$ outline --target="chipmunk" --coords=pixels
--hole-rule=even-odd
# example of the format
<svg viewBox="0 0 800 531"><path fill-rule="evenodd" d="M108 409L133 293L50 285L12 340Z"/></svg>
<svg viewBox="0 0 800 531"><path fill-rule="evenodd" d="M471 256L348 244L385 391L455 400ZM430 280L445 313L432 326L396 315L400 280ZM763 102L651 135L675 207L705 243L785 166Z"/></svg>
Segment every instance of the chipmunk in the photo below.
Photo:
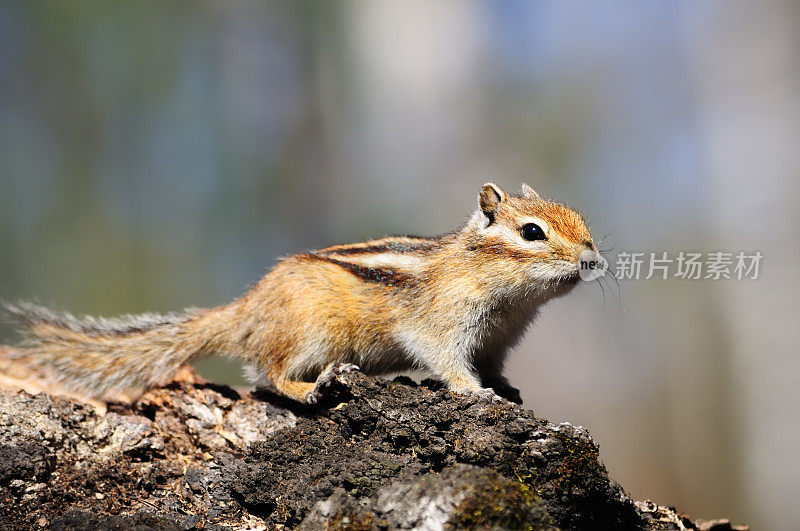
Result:
<svg viewBox="0 0 800 531"><path fill-rule="evenodd" d="M526 184L520 194L506 194L497 184L487 183L480 190L477 210L461 228L439 237L400 236L329 247L284 258L247 293L227 305L210 309L188 310L183 314L124 316L118 319L80 318L24 303L7 307L23 321L27 338L18 349L22 359L39 367L48 366L71 388L96 392L162 383L183 366L206 354L218 353L250 362L286 397L313 404L321 399L335 375L357 369L373 375L420 369L433 373L452 391L496 400L501 396L520 403L519 393L501 373L508 353L546 302L570 292L579 281L580 254L585 250L597 251L583 218L568 207L542 198Z"/></svg>

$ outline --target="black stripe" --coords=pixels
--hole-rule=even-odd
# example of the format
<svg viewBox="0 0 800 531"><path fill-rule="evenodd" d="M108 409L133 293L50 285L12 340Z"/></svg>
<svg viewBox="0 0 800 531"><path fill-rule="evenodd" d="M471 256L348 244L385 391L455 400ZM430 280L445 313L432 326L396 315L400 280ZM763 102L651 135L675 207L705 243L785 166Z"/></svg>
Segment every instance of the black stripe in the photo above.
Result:
<svg viewBox="0 0 800 531"><path fill-rule="evenodd" d="M317 254L312 253L305 256L309 258L323 261L337 265L345 269L358 278L367 282L371 282L393 287L412 287L416 282L415 277L406 273L399 272L391 268L381 268L369 267Z"/></svg>

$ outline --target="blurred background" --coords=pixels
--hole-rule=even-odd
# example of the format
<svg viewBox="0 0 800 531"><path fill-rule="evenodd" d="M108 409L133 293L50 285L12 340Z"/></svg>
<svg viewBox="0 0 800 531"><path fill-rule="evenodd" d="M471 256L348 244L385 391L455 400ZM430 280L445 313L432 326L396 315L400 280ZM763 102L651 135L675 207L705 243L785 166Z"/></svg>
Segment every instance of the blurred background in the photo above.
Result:
<svg viewBox="0 0 800 531"><path fill-rule="evenodd" d="M800 485L800 284L796 270L800 257L800 5L791 1L620 2L430 1L267 2L219 0L159 2L16 2L0 1L0 299L29 298L77 313L108 315L221 304L240 294L282 255L334 243L402 233L438 234L459 225L475 207L479 185L490 179L515 192L523 182L584 212L596 238L611 232L600 247L623 251L761 251L764 256L759 280L693 281L676 279L627 281L604 296L598 285L587 285L551 305L512 356L508 373L536 415L588 426L611 473L635 499L651 498L701 517L730 517L759 529L798 529ZM212 361L201 366L206 376L237 383L239 368ZM0 343L14 340L8 327L0 329Z"/></svg>

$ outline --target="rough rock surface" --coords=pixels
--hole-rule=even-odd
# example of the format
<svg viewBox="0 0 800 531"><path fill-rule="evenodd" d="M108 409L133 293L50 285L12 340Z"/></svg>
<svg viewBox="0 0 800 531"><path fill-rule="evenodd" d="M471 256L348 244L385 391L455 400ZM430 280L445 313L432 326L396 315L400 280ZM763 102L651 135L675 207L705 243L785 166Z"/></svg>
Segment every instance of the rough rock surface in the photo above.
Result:
<svg viewBox="0 0 800 531"><path fill-rule="evenodd" d="M248 397L192 376L148 392L129 405L112 404L103 416L90 406L45 394L0 391L0 521L3 529L217 529L232 526L239 529L393 529L397 528L620 529L740 529L725 521L698 522L652 502L634 503L608 475L598 456L598 447L584 429L567 424L554 425L515 405L490 403L412 382L402 377L389 382L355 373L338 376L327 402L310 409L265 391Z"/></svg>

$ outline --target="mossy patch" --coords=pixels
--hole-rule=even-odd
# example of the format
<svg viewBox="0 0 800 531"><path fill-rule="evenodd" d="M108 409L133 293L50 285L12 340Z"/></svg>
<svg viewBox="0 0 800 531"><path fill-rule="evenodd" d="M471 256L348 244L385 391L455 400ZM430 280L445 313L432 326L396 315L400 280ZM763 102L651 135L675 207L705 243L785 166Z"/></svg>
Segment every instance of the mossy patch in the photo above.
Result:
<svg viewBox="0 0 800 531"><path fill-rule="evenodd" d="M366 512L364 515L346 511L342 511L332 516L327 524L326 529L332 531L369 531L381 527L386 526L386 522L378 521L371 512Z"/></svg>
<svg viewBox="0 0 800 531"><path fill-rule="evenodd" d="M552 483L557 487L567 489L577 485L583 485L597 477L605 477L606 473L604 466L599 462L599 451L596 445L591 441L567 436L561 433L557 433L553 436L560 440L563 446L562 456L556 470L557 476Z"/></svg>
<svg viewBox="0 0 800 531"><path fill-rule="evenodd" d="M552 525L552 520L531 487L524 482L510 480L497 475L490 480L475 485L454 511L454 516L447 525L452 528L485 528L539 529Z"/></svg>

